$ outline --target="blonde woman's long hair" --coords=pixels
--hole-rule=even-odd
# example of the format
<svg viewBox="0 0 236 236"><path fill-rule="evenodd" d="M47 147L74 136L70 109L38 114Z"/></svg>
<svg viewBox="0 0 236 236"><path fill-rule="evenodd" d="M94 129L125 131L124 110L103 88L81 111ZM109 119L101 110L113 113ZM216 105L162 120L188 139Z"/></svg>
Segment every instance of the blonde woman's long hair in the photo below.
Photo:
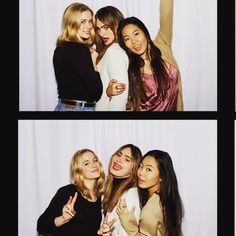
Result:
<svg viewBox="0 0 236 236"><path fill-rule="evenodd" d="M82 150L78 150L73 156L71 161L70 170L70 181L72 185L73 183L85 198L91 199L91 196L88 189L87 188L84 183L84 177L82 173L82 155L87 152L91 152L92 153L97 157L97 156L92 150L88 149L80 149ZM97 197L101 195L103 189L105 178L105 174L103 170L102 164L98 159L98 161L100 165L100 177L97 179L95 187L95 193Z"/></svg>
<svg viewBox="0 0 236 236"><path fill-rule="evenodd" d="M112 211L118 202L123 193L129 189L133 187L137 186L137 170L139 166L142 155L141 150L136 146L132 144L126 144L118 149L111 157L110 160L108 170L110 170L112 159L114 155L126 148L130 148L131 150L131 156L133 163L133 167L131 171L131 175L123 181L121 185L112 193L113 179L114 179L113 175L109 172L105 183L104 192L104 197L102 202L102 206L105 214Z"/></svg>
<svg viewBox="0 0 236 236"><path fill-rule="evenodd" d="M93 12L87 5L80 3L75 2L68 6L65 10L63 14L62 21L61 29L61 33L57 40L56 45L60 45L64 42L68 41L73 42L77 42L91 46L93 43L95 38L94 25L94 16ZM82 14L85 11L90 11L92 15L93 19L93 27L91 30L91 36L89 39L85 40L81 40L77 35L78 29L79 29L81 25L80 18Z"/></svg>

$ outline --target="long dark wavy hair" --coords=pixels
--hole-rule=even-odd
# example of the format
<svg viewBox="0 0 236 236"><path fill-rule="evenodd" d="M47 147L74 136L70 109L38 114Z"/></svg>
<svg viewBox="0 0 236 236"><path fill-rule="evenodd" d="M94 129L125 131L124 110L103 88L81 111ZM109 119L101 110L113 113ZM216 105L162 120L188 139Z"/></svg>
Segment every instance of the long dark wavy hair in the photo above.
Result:
<svg viewBox="0 0 236 236"><path fill-rule="evenodd" d="M120 45L126 52L129 58L129 67L128 71L129 75L129 101L131 105L132 110L138 110L143 97L145 96L145 86L142 80L142 73L141 68L146 64L142 58L142 57L132 52L126 47L122 33L124 27L131 24L136 26L143 31L148 42L147 54L150 60L151 67L156 80L158 85L157 91L157 95L162 97L164 101L166 94L169 87L169 81L167 69L166 65L164 61L161 56L162 56L160 49L156 46L154 44L146 27L142 21L135 17L130 17L120 21L117 32L118 42Z"/></svg>
<svg viewBox="0 0 236 236"><path fill-rule="evenodd" d="M120 10L113 6L106 6L101 8L96 12L95 16L95 20L96 22L98 18L104 25L106 25L113 31L115 38L113 42L111 43L117 42L117 30L119 22L123 19L124 19L124 17ZM98 64L98 63L101 59L105 53L107 49L111 44L107 46L104 43L100 37L96 31L95 41L96 46L96 50L98 53L98 55L96 63ZM97 32L97 28L95 26L95 32L96 30Z"/></svg>
<svg viewBox="0 0 236 236"><path fill-rule="evenodd" d="M159 192L158 193L161 203L163 211L163 216L165 227L165 236L183 236L181 226L184 213L183 203L179 194L178 188L178 184L176 176L170 155L166 152L158 150L153 150L148 152L143 156L142 160L148 156L152 156L156 160L159 172L160 178L162 179ZM145 205L148 200L148 194L147 189L138 188L141 208Z"/></svg>

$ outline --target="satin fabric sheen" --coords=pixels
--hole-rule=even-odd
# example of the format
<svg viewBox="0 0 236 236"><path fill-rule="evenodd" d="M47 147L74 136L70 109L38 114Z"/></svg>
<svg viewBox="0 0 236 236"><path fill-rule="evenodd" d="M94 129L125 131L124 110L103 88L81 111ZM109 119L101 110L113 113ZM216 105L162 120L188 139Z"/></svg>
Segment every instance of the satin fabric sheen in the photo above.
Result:
<svg viewBox="0 0 236 236"><path fill-rule="evenodd" d="M164 100L163 101L162 96L158 96L157 93L158 84L154 78L154 74L147 74L143 73L143 77L145 84L145 91L146 95L142 100L140 106L139 111L176 111L177 109L178 86L178 70L172 65L170 65L170 70L169 74L170 78L170 86L168 90L167 89L167 94Z"/></svg>

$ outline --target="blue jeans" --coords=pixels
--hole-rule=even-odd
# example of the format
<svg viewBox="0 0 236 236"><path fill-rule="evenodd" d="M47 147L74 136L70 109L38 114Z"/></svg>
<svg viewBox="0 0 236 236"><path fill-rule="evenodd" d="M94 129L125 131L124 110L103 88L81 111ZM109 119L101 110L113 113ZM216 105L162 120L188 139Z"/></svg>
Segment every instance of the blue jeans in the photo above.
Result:
<svg viewBox="0 0 236 236"><path fill-rule="evenodd" d="M95 111L95 107L90 107L76 106L73 108L68 108L65 106L66 104L60 102L62 101L58 100L58 102L57 106L56 106L54 111Z"/></svg>

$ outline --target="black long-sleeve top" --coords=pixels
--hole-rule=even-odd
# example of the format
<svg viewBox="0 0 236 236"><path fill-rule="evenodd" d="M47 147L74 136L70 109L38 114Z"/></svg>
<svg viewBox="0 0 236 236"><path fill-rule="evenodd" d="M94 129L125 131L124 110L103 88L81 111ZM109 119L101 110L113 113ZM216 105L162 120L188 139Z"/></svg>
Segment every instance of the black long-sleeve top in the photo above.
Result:
<svg viewBox="0 0 236 236"><path fill-rule="evenodd" d="M60 188L52 199L48 207L38 219L37 224L37 230L40 234L57 233L58 236L97 236L97 230L99 229L102 218L101 209L101 197L98 198L96 202L91 202L82 197L81 193L76 189L75 185L70 184ZM56 226L54 222L55 218L62 215L62 209L64 205L68 202L70 195L72 198L77 190L78 196L74 206L74 210L77 211L75 215L70 221L59 227Z"/></svg>
<svg viewBox="0 0 236 236"><path fill-rule="evenodd" d="M54 51L53 60L54 70L57 83L58 95L59 98L74 100L81 100L89 102L97 101L101 98L103 88L102 83L100 76L98 72L94 70L91 54L87 46L76 42L65 42L61 45L56 47Z"/></svg>

